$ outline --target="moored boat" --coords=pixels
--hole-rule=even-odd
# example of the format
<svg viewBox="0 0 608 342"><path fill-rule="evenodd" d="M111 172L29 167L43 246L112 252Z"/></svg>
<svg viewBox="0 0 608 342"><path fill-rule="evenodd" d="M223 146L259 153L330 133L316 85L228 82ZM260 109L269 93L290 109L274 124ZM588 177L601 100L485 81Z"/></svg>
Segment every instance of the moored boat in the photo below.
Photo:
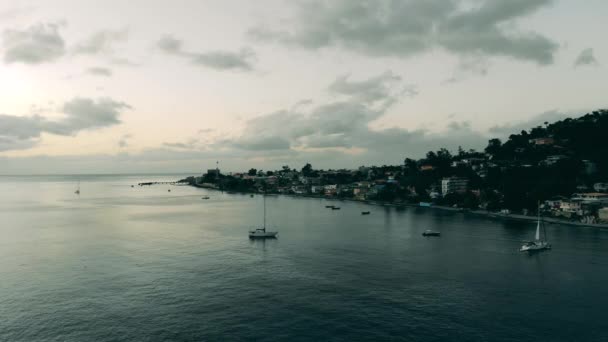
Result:
<svg viewBox="0 0 608 342"><path fill-rule="evenodd" d="M430 230L426 230L421 234L424 236L440 236L441 234L441 233L436 231Z"/></svg>
<svg viewBox="0 0 608 342"><path fill-rule="evenodd" d="M537 226L535 235L535 239L532 241L527 241L520 247L520 252L531 252L544 250L551 249L551 245L547 242L546 230L540 216L540 205L538 211ZM541 226L543 231L543 237L542 241L540 236Z"/></svg>
<svg viewBox="0 0 608 342"><path fill-rule="evenodd" d="M249 231L249 238L251 239L255 239L259 238L263 239L268 238L276 238L278 232L268 231L266 229L266 197L264 193L263 208L264 206L263 213L263 224L262 228L259 228L252 230Z"/></svg>

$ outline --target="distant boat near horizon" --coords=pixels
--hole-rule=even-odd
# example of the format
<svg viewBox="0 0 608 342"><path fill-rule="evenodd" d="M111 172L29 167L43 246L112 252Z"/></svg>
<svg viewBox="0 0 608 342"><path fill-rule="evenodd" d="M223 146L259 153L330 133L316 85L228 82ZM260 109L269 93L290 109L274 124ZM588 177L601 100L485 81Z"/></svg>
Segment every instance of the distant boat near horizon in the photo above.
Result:
<svg viewBox="0 0 608 342"><path fill-rule="evenodd" d="M80 181L78 181L77 186L77 188L74 193L78 195L80 195Z"/></svg>
<svg viewBox="0 0 608 342"><path fill-rule="evenodd" d="M440 232L427 229L421 234L424 236L440 236L441 234Z"/></svg>
<svg viewBox="0 0 608 342"><path fill-rule="evenodd" d="M361 215L369 215L370 213L370 211L365 211L361 212Z"/></svg>

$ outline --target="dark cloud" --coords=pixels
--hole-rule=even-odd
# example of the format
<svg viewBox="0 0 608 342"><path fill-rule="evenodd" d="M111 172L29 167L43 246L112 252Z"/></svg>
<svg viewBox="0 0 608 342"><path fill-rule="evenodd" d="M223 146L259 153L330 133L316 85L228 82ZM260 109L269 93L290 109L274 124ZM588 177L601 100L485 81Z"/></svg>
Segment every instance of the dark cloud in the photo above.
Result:
<svg viewBox="0 0 608 342"><path fill-rule="evenodd" d="M223 51L212 51L204 53L199 53L191 54L191 59L194 64L202 65L211 68L221 70L232 70L230 69L238 70L249 71L253 70L252 61L256 56L252 49L244 48L237 52Z"/></svg>
<svg viewBox="0 0 608 342"><path fill-rule="evenodd" d="M487 57L477 54L473 54L461 57L457 68L452 76L443 81L442 84L454 84L462 81L473 76L486 76L489 70L490 62Z"/></svg>
<svg viewBox="0 0 608 342"><path fill-rule="evenodd" d="M574 63L575 67L581 66L590 65L594 66L599 64L594 55L594 51L591 47L586 49L582 50L576 59Z"/></svg>
<svg viewBox="0 0 608 342"><path fill-rule="evenodd" d="M188 60L193 64L207 67L218 70L232 70L249 71L253 70L253 63L256 57L255 52L248 48L243 48L238 51L223 51L191 52L184 50L182 41L172 36L168 35L161 38L157 43L157 47L165 53L181 57Z"/></svg>
<svg viewBox="0 0 608 342"><path fill-rule="evenodd" d="M364 102L372 102L389 97L395 84L399 84L401 77L390 72L385 72L385 73L364 81L351 81L349 75L341 76L336 79L328 88L330 92L337 94L350 96Z"/></svg>
<svg viewBox="0 0 608 342"><path fill-rule="evenodd" d="M182 41L175 38L173 36L167 35L160 38L157 43L157 47L161 50L166 53L173 54L181 54L182 52L182 45L183 45Z"/></svg>
<svg viewBox="0 0 608 342"><path fill-rule="evenodd" d="M276 136L271 136L269 137L248 137L240 139L234 143L234 147L246 150L261 151L284 150L290 149L290 142L286 139L282 137Z"/></svg>
<svg viewBox="0 0 608 342"><path fill-rule="evenodd" d="M87 69L87 73L94 75L99 76L109 77L112 76L112 70L109 69L104 67L92 67Z"/></svg>
<svg viewBox="0 0 608 342"><path fill-rule="evenodd" d="M13 63L38 64L53 61L59 58L65 54L65 42L59 32L61 25L56 23L49 23L45 24L38 24L27 28L23 30L11 29L5 30L2 35L3 59L5 63Z"/></svg>
<svg viewBox="0 0 608 342"><path fill-rule="evenodd" d="M105 30L99 31L93 34L88 38L76 44L73 49L73 54L86 54L93 55L91 54L109 53L113 52L113 45L118 42L125 41L128 37L128 29L123 29L121 30Z"/></svg>
<svg viewBox="0 0 608 342"><path fill-rule="evenodd" d="M530 119L511 124L499 125L490 128L489 132L499 138L505 138L512 134L520 133L523 130L529 130L534 127L541 126L546 122L550 123L568 118L569 117L575 117L577 113L571 112L573 113L562 112L555 110L551 110L531 117Z"/></svg>
<svg viewBox="0 0 608 342"><path fill-rule="evenodd" d="M128 104L107 98L101 98L96 101L88 98L74 98L63 105L61 109L63 117L56 120L50 120L39 115L27 116L16 116L0 114L0 137L2 150L11 150L29 148L37 144L42 133L47 133L66 136L73 135L81 131L98 129L119 124L122 111L131 108Z"/></svg>
<svg viewBox="0 0 608 342"><path fill-rule="evenodd" d="M381 163L398 162L406 156L422 156L430 149L445 147L455 150L460 145L470 148L479 148L484 146L488 138L483 134L473 131L470 122L453 122L449 124L446 131L441 133L433 133L426 130L409 130L401 128L392 128L377 130L370 128L370 124L384 115L399 98L403 97L400 77L389 72L361 81L352 81L346 76L339 77L328 88L331 92L344 96L344 100L309 107L305 110L295 105L291 110L284 110L257 117L248 121L242 134L238 137L217 142L217 146L227 146L245 151L257 156L266 158L266 153L272 152L273 158L291 160L299 158L313 160L323 159L328 163L344 162L352 166L352 163L377 162Z"/></svg>
<svg viewBox="0 0 608 342"><path fill-rule="evenodd" d="M281 25L295 28L291 30L276 29L265 27L257 27L250 30L249 35L255 39L266 41L273 41L313 49L336 46L370 55L407 57L438 47L461 56L473 55L494 56L504 56L527 61L532 61L542 65L553 63L553 56L559 46L554 41L535 32L524 32L516 28L515 21L532 13L542 7L550 4L552 0L489 0L471 3L464 0L389 0L371 1L338 0L329 2L320 1L298 2L295 18Z"/></svg>

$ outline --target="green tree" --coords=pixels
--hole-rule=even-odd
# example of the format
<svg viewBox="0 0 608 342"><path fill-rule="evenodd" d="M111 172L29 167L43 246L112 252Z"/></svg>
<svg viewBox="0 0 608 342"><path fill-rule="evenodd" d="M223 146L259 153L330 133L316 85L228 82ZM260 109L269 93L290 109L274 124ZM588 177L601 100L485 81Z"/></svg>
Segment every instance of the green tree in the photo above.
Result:
<svg viewBox="0 0 608 342"><path fill-rule="evenodd" d="M312 164L308 163L301 169L302 174L307 177L310 176L313 170L311 165Z"/></svg>

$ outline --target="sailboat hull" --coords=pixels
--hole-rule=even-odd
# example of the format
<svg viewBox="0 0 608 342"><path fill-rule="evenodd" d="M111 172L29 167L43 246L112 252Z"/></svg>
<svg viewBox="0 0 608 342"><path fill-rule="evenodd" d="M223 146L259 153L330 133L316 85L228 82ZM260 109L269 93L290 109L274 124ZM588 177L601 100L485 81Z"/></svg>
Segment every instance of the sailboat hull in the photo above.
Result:
<svg viewBox="0 0 608 342"><path fill-rule="evenodd" d="M256 231L250 231L249 234L249 238L252 239L259 239L276 238L278 232L260 231Z"/></svg>
<svg viewBox="0 0 608 342"><path fill-rule="evenodd" d="M531 242L523 245L520 250L520 252L531 252L544 250L552 248L550 247L552 246L548 243L543 241L534 241L536 242Z"/></svg>

